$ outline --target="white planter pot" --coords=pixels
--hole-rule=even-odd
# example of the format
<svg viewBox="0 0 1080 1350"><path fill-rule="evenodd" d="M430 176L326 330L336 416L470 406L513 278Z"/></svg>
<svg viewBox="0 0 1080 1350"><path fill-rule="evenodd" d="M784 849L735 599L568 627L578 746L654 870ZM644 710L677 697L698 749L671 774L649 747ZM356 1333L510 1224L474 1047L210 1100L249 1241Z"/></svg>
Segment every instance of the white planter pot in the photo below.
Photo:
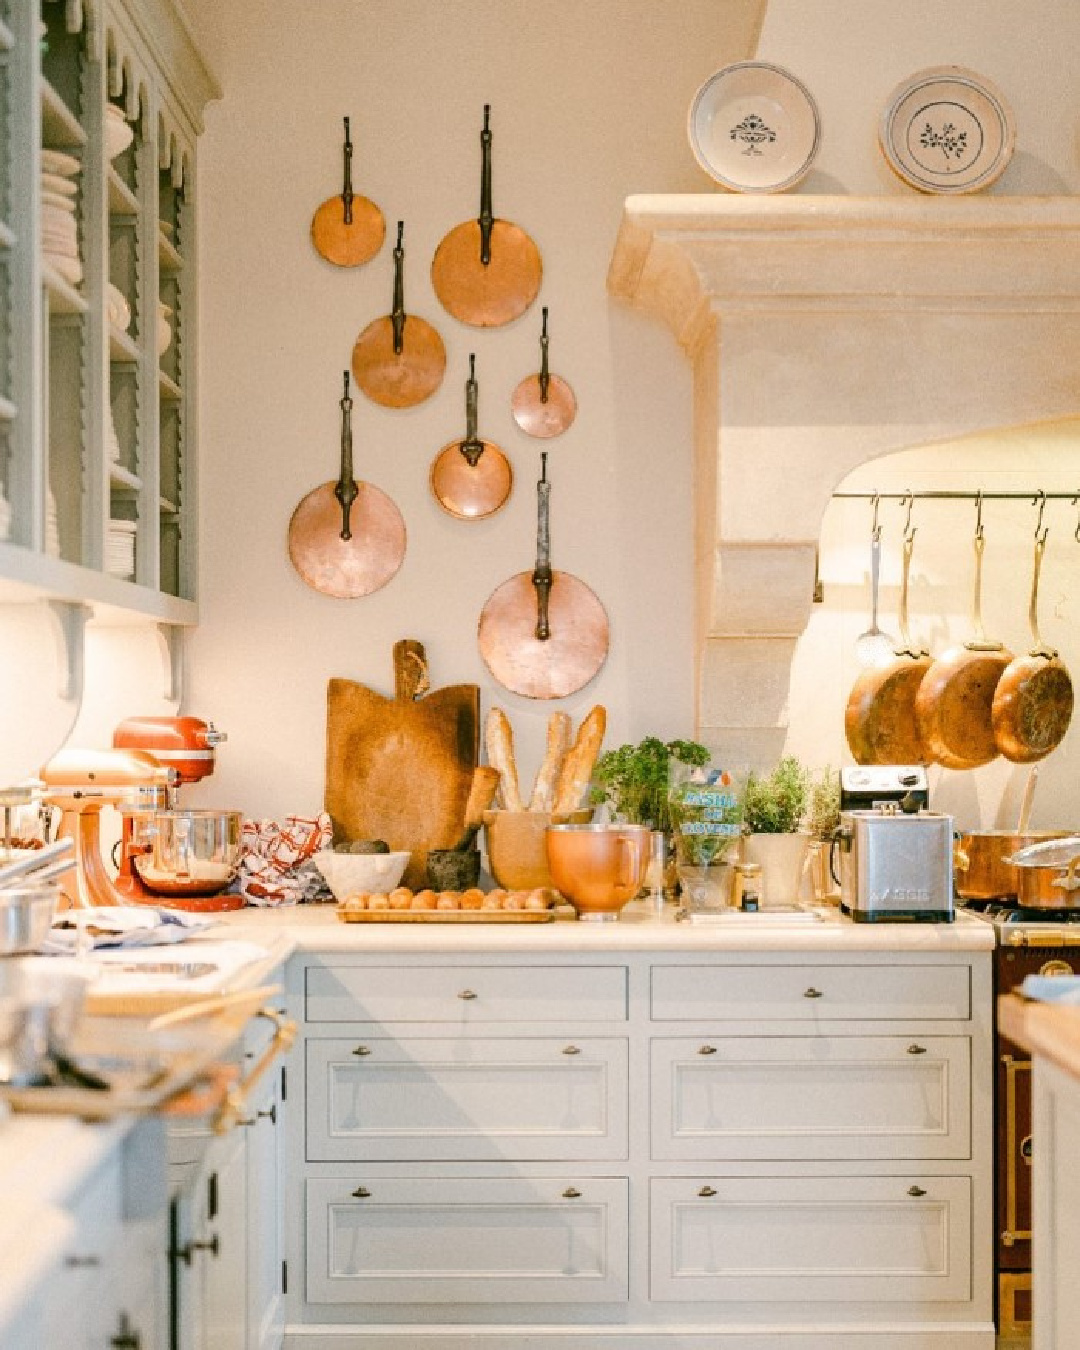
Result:
<svg viewBox="0 0 1080 1350"><path fill-rule="evenodd" d="M787 834L750 834L742 839L741 856L743 861L759 863L762 869L761 904L763 908L791 904L807 895L804 889L804 875L810 838L804 833Z"/></svg>

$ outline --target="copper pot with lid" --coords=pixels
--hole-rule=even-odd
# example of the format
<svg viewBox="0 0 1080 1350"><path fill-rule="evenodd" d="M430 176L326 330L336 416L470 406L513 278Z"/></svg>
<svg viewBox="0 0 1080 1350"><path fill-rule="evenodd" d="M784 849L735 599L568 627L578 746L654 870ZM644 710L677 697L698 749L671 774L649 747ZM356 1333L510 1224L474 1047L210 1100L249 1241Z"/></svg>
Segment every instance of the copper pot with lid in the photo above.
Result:
<svg viewBox="0 0 1080 1350"><path fill-rule="evenodd" d="M1017 897L1021 905L1030 908L1061 909L1080 908L1080 874L1080 836L1069 835L1020 849L1005 861L1015 867L1018 879Z"/></svg>
<svg viewBox="0 0 1080 1350"><path fill-rule="evenodd" d="M1012 855L1046 841L1062 839L1064 831L1023 831L997 830L961 833L954 851L954 883L957 896L962 899L981 900L1020 897L1021 887L1027 893L1036 888L1034 877L1022 876L1020 870L1012 861Z"/></svg>

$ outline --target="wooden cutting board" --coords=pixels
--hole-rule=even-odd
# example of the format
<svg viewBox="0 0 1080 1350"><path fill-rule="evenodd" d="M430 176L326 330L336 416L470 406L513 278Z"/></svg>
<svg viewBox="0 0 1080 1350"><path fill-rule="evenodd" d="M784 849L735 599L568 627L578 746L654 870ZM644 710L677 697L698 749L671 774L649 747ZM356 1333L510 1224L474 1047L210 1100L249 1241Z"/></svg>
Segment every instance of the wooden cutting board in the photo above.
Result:
<svg viewBox="0 0 1080 1350"><path fill-rule="evenodd" d="M451 848L461 835L470 785L479 750L479 687L471 684L449 686L428 692L427 661L422 643L404 639L393 646L395 693L392 699L350 679L335 678L328 681L325 808L332 820L334 844L357 839L384 839L392 850L408 850L412 855L401 884L417 890L425 885L426 852L433 848Z"/></svg>

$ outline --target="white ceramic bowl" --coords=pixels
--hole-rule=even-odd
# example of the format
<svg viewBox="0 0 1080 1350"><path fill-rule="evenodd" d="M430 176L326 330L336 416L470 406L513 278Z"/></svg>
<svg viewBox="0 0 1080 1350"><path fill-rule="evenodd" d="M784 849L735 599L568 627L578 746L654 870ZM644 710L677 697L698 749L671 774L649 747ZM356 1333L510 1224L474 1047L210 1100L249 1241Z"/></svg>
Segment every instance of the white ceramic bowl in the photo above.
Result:
<svg viewBox="0 0 1080 1350"><path fill-rule="evenodd" d="M324 850L315 854L313 859L337 900L342 901L356 893L388 892L398 885L411 855L408 851L361 854Z"/></svg>

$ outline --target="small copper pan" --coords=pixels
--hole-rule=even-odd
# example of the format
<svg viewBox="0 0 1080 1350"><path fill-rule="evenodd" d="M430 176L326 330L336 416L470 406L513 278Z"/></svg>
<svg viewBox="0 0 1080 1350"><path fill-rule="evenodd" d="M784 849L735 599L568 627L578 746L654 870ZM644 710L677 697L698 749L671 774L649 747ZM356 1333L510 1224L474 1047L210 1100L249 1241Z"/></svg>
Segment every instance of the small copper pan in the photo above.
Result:
<svg viewBox="0 0 1080 1350"><path fill-rule="evenodd" d="M542 309L541 354L541 367L538 374L526 377L516 387L511 398L511 409L514 420L524 433L537 438L552 438L564 432L574 420L577 406L573 390L562 378L549 372L548 309L545 305Z"/></svg>
<svg viewBox="0 0 1080 1350"><path fill-rule="evenodd" d="M442 382L446 363L445 347L439 333L423 319L405 313L403 290L403 222L399 221L394 256L395 271L392 313L373 321L363 330L355 343L352 355L352 369L358 385L367 396L383 407L401 408L417 405L433 394Z"/></svg>
<svg viewBox="0 0 1080 1350"><path fill-rule="evenodd" d="M483 609L478 626L478 640L482 658L496 680L512 692L538 699L564 698L582 688L598 673L606 658L609 641L608 618L601 603L589 587L570 574L552 570L550 563L549 507L550 484L546 479L546 451L542 457L542 473L538 485L538 525L536 567L532 572L518 573L493 591Z"/></svg>
<svg viewBox="0 0 1080 1350"><path fill-rule="evenodd" d="M1073 687L1069 673L1056 650L1043 643L1038 626L1038 585L1047 532L1037 530L1029 616L1033 645L1029 653L1015 658L1005 669L995 691L991 708L991 718L996 745L1007 761L1029 763L1043 759L1061 743L1071 720L1074 701Z"/></svg>
<svg viewBox="0 0 1080 1350"><path fill-rule="evenodd" d="M491 515L505 503L512 489L513 473L507 457L498 446L477 437L478 386L475 376L475 354L470 354L470 373L466 385L466 439L449 442L438 454L432 464L429 477L432 493L445 511L461 519L478 519Z"/></svg>
<svg viewBox="0 0 1080 1350"><path fill-rule="evenodd" d="M396 574L404 557L406 542L404 522L395 503L376 486L353 479L351 420L352 401L349 394L349 371L344 372L340 477L338 481L325 483L306 495L296 507L289 525L288 544L290 558L303 580L317 591L339 598L356 598L377 591Z"/></svg>
<svg viewBox="0 0 1080 1350"><path fill-rule="evenodd" d="M381 210L367 198L353 193L351 175L352 147L349 118L344 119L344 177L342 194L328 199L319 206L312 219L311 236L314 247L327 261L342 267L358 266L370 260L381 248L385 235L385 222Z"/></svg>
<svg viewBox="0 0 1080 1350"><path fill-rule="evenodd" d="M499 326L510 322L524 313L537 296L543 274L540 254L533 240L514 223L494 218L492 211L490 105L485 105L481 145L482 155L480 216L454 227L438 245L431 266L431 281L439 300L453 317L473 326Z"/></svg>

